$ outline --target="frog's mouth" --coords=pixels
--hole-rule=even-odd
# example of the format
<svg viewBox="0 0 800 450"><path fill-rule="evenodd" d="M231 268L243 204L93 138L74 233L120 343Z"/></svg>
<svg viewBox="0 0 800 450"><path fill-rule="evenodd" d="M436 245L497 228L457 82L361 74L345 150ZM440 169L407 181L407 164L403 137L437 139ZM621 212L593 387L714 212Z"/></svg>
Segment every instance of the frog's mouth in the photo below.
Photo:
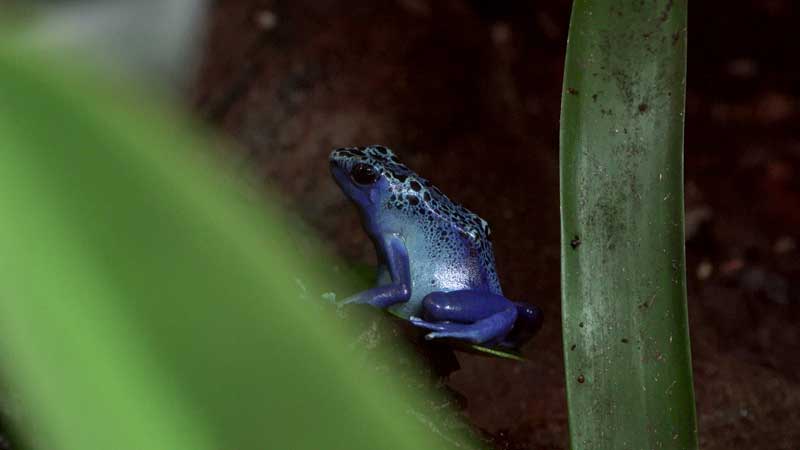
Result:
<svg viewBox="0 0 800 450"><path fill-rule="evenodd" d="M349 172L345 166L344 166L343 162L333 158L333 155L330 160L330 170L334 180L341 189L346 192L347 190L347 186L351 184L349 177Z"/></svg>

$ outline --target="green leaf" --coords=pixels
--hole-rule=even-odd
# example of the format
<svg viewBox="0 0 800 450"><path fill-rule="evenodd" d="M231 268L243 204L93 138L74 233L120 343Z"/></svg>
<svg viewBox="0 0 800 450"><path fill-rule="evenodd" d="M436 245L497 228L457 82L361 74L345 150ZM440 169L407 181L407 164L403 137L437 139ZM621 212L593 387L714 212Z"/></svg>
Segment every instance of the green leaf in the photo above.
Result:
<svg viewBox="0 0 800 450"><path fill-rule="evenodd" d="M696 424L686 305L683 203L683 136L686 54L686 0L623 1L609 0L576 0L572 10L562 102L561 139L562 277L563 336L571 445L573 449L697 449Z"/></svg>
<svg viewBox="0 0 800 450"><path fill-rule="evenodd" d="M14 414L32 447L52 449L385 449L470 447L468 438L445 436L442 424L431 420L413 406L436 398L417 398L390 371L368 370L335 319L305 292L321 292L337 285L325 278L338 263L323 253L300 254L289 238L292 226L267 201L244 190L233 174L217 170L222 164L196 129L132 85L100 79L55 56L46 57L16 46L14 39L0 39L0 255L0 375L22 410Z"/></svg>

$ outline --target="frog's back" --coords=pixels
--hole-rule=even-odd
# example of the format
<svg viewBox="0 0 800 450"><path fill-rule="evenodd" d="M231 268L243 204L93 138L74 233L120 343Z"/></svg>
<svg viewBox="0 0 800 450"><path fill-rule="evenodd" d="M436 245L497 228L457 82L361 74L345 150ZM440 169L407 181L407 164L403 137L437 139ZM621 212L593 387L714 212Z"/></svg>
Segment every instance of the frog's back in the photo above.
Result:
<svg viewBox="0 0 800 450"><path fill-rule="evenodd" d="M390 191L383 206L388 220L396 222L403 231L410 258L413 283L411 304L416 303L429 292L465 289L483 290L502 295L496 271L493 251L490 239L490 228L486 221L463 206L452 201L436 187L398 161L387 148L385 155L378 146L375 155L384 174L389 180Z"/></svg>
<svg viewBox="0 0 800 450"><path fill-rule="evenodd" d="M490 237L490 228L485 220L461 205L453 202L434 186L429 186L431 198L424 206L428 210L436 225L426 230L424 239L427 252L427 260L436 261L443 273L451 272L456 267L462 275L462 281L452 286L443 286L447 288L455 288L462 284L464 288L483 290L498 294L502 294L495 267L494 255Z"/></svg>

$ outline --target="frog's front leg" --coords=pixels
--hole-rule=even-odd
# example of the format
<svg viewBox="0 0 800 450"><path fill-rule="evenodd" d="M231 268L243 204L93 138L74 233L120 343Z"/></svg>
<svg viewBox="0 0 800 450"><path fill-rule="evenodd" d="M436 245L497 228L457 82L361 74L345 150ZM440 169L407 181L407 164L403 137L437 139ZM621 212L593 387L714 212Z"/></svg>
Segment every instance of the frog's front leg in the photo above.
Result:
<svg viewBox="0 0 800 450"><path fill-rule="evenodd" d="M517 317L517 307L513 302L502 296L484 291L468 290L447 292L435 292L428 295L423 299L423 317L413 317L409 319L414 325L434 331L426 335L426 339L443 338L452 338L464 340L477 344L496 344L502 342L512 329Z"/></svg>
<svg viewBox="0 0 800 450"><path fill-rule="evenodd" d="M391 279L390 283L382 285L363 291L344 300L341 305L356 303L365 303L383 309L395 304L409 301L411 294L411 278L408 252L402 239L396 235L391 235L380 239L377 246L379 250L379 256L385 265Z"/></svg>

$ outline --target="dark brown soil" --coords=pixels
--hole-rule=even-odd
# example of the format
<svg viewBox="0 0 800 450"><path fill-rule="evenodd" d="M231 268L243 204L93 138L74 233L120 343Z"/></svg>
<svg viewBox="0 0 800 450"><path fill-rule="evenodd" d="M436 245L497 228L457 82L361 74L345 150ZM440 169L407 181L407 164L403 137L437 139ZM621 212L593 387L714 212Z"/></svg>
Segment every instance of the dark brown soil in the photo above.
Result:
<svg viewBox="0 0 800 450"><path fill-rule="evenodd" d="M507 296L540 304L547 316L544 331L524 352L532 363L519 364L460 354L462 369L451 377L451 386L466 396L471 422L508 440L513 449L567 448L567 431L560 328L557 148L561 83L569 10L569 1L355 0L223 1L214 7L206 61L193 96L197 113L240 144L243 161L260 168L266 183L283 193L284 199L349 259L371 261L373 256L354 212L328 177L326 156L333 147L382 143L397 150L404 161L492 224L498 266ZM800 136L797 131L800 72L794 29L800 17L792 0L714 1L691 4L686 139L686 177L690 315L701 444L704 449L800 449Z"/></svg>

